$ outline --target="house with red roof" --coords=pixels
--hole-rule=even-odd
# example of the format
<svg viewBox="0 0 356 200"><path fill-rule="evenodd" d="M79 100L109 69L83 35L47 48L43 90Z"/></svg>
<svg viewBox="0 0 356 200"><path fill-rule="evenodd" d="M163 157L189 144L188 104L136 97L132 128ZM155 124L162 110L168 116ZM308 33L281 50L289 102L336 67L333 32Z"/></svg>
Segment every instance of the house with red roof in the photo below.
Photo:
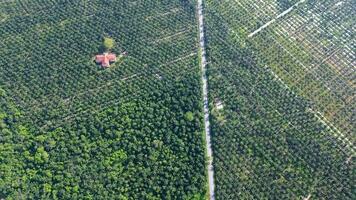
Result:
<svg viewBox="0 0 356 200"><path fill-rule="evenodd" d="M110 63L115 62L116 60L116 55L112 53L103 53L105 54L97 55L96 54L95 61L96 59L96 63L101 64L102 67L106 68L110 67Z"/></svg>

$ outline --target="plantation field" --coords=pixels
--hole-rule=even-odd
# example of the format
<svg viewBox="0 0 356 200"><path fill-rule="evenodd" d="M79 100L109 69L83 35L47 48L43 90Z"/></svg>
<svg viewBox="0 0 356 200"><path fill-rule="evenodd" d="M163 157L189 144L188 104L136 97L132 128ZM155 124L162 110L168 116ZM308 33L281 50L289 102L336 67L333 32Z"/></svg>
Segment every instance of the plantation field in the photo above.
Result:
<svg viewBox="0 0 356 200"><path fill-rule="evenodd" d="M354 3L350 1L286 1L266 0L238 1L232 0L226 1L206 0L205 5L205 16L210 108L212 115L211 119L216 199L354 199L356 195L353 188L355 178L353 161L355 136L354 116L355 106L354 96L355 80L354 29Z"/></svg>
<svg viewBox="0 0 356 200"><path fill-rule="evenodd" d="M0 5L0 199L205 199L209 196L211 200L242 199L324 199L347 200L355 199L355 109L355 3L350 0L206 0L202 1L190 0L34 0L12 1L4 0ZM117 60L106 69L95 63L95 56L105 50L119 55ZM108 49L103 39L115 41L115 45Z"/></svg>
<svg viewBox="0 0 356 200"><path fill-rule="evenodd" d="M326 119L351 140L353 131L356 127L353 122L353 112L355 108L355 57L355 39L352 35L356 28L354 21L355 17L355 4L350 0L310 1L302 1L288 13L284 15L281 13L299 1L259 1L227 1L217 6L229 9L219 12L229 25L229 34L243 44L247 41L252 47L260 64L268 67L290 87L293 91L311 101L314 109L319 111ZM253 35L254 31L272 20L275 20L268 27Z"/></svg>
<svg viewBox="0 0 356 200"><path fill-rule="evenodd" d="M0 1L0 96L1 100L0 115L0 169L0 199L105 199L204 199L206 194L206 181L200 77L200 69L198 59L198 36L195 5L195 1L149 0L128 1L114 0L74 1L48 0L36 0L32 1ZM112 37L117 43L112 52L119 54L126 51L128 56L122 57L108 69L103 69L94 63L94 56L99 52L104 37Z"/></svg>

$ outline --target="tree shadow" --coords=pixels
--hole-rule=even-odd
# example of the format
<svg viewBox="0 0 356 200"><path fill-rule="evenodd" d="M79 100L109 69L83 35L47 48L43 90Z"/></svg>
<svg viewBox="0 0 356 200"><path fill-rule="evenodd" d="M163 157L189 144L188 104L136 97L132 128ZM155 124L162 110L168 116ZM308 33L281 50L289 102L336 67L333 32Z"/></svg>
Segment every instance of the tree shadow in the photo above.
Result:
<svg viewBox="0 0 356 200"><path fill-rule="evenodd" d="M101 53L99 54L104 53L106 52L106 51L105 47L102 45L101 44L98 48L98 53Z"/></svg>

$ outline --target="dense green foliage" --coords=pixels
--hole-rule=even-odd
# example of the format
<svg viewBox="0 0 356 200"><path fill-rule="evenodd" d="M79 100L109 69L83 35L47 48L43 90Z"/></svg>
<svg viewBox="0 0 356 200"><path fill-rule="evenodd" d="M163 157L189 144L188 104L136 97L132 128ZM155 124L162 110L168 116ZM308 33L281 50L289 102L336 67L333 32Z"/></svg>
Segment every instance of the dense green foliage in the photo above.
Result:
<svg viewBox="0 0 356 200"><path fill-rule="evenodd" d="M105 37L104 40L103 45L106 51L107 50L113 49L113 48L115 45L115 40L111 38L107 37Z"/></svg>
<svg viewBox="0 0 356 200"><path fill-rule="evenodd" d="M32 1L12 1L0 2L0 85L1 89L0 136L0 198L12 199L203 199L206 192L205 164L202 128L200 75L197 52L197 32L194 2L187 1L157 0L122 1L118 0L77 0L69 1L55 0L47 1L36 0ZM127 56L104 70L94 63L93 56L98 53L104 37L113 38L117 43L111 51L116 53L127 52Z"/></svg>
<svg viewBox="0 0 356 200"><path fill-rule="evenodd" d="M256 40L260 43L264 42L264 55L260 54L261 46L253 39L247 38L246 27L259 27L254 23L252 16L260 11L252 12L253 8L241 2L229 1L225 2L208 0L205 6L209 83L212 117L211 119L216 191L216 199L220 200L229 199L301 199L305 198L316 199L355 199L354 183L355 177L353 159L354 151L353 144L349 145L350 135L342 134L325 121L315 111L318 107L317 102L311 101L298 93L275 74L266 61L273 62L272 56L281 59L282 54L272 55L268 54L275 45L272 41ZM291 77L298 78L299 74L289 71ZM223 109L216 108L219 101L224 105ZM244 10L242 4L251 10Z"/></svg>
<svg viewBox="0 0 356 200"><path fill-rule="evenodd" d="M0 1L0 199L188 199L201 200L207 197L206 163L204 142L200 69L198 43L198 24L195 0L33 0L29 1ZM204 5L210 110L216 199L327 199L344 200L355 199L354 126L354 39L350 30L354 30L354 3L350 0L303 1L297 0L205 0ZM94 55L104 51L126 54L105 70L94 62ZM252 34L264 25L265 29Z"/></svg>

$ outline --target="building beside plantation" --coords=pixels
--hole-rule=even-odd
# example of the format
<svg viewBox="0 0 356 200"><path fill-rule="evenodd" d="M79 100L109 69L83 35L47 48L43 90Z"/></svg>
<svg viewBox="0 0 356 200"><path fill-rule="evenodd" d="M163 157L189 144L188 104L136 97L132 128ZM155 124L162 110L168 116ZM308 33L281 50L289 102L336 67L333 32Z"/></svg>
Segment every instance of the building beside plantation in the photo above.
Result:
<svg viewBox="0 0 356 200"><path fill-rule="evenodd" d="M116 60L116 55L112 53L103 53L105 54L98 55L97 54L95 58L96 62L96 63L101 64L101 66L105 68L110 67L110 63L115 62Z"/></svg>

